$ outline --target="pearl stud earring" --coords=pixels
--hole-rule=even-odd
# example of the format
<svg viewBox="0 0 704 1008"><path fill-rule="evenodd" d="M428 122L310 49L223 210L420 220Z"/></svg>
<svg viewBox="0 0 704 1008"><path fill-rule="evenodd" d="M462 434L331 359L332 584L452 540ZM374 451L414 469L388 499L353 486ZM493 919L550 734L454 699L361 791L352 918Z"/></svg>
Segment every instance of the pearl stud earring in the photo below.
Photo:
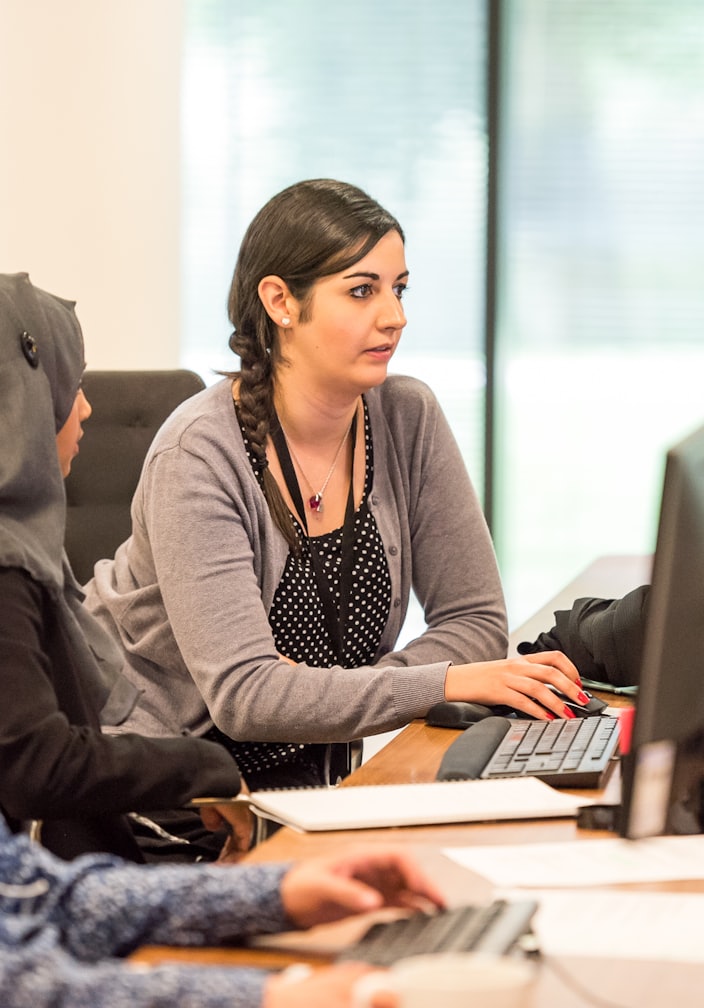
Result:
<svg viewBox="0 0 704 1008"><path fill-rule="evenodd" d="M291 324L291 319L287 316L283 316L281 319L281 323L283 326L287 326Z"/></svg>

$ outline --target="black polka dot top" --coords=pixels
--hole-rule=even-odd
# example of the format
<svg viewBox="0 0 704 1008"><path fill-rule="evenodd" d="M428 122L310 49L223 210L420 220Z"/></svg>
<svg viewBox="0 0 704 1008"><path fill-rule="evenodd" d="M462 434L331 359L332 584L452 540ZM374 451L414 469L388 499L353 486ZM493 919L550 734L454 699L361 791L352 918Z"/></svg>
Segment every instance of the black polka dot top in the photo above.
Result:
<svg viewBox="0 0 704 1008"><path fill-rule="evenodd" d="M352 668L371 663L374 659L389 612L391 597L391 581L382 540L375 520L367 505L373 478L373 450L367 406L363 400L366 469L363 499L355 514L352 577L342 642L342 665ZM311 545L297 518L291 515L301 547L298 557L290 553L281 580L275 593L269 617L277 652L295 661L325 668L337 663L327 628L311 558ZM328 746L261 742L240 742L227 739L215 730L211 735L224 743L235 758L251 789L325 783L324 770ZM314 547L327 577L339 615L342 532L340 528L314 539ZM254 462L246 433L239 423L250 463ZM291 667L291 688L295 689L295 668ZM257 466L251 466L259 478Z"/></svg>

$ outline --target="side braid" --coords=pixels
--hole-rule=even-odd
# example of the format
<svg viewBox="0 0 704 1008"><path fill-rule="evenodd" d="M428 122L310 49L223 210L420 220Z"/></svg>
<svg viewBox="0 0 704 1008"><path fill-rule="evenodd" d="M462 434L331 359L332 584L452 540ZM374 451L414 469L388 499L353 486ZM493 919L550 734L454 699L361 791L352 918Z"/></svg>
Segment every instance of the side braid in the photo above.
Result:
<svg viewBox="0 0 704 1008"><path fill-rule="evenodd" d="M240 418L246 431L257 469L262 481L262 488L273 520L282 533L293 553L298 554L300 545L289 511L276 481L270 472L266 455L266 443L274 418L273 397L273 369L270 351L263 346L263 341L254 335L255 325L245 324L242 332L234 331L230 339L230 347L241 359L238 402Z"/></svg>

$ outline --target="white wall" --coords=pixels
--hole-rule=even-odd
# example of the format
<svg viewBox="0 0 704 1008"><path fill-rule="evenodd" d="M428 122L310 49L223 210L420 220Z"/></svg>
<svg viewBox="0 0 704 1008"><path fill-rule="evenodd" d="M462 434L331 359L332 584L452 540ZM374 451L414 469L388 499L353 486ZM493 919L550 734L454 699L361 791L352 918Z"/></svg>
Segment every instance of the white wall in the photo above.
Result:
<svg viewBox="0 0 704 1008"><path fill-rule="evenodd" d="M91 368L155 368L177 366L180 335L180 67L183 0L0 0L0 272L27 271L38 286L76 300Z"/></svg>

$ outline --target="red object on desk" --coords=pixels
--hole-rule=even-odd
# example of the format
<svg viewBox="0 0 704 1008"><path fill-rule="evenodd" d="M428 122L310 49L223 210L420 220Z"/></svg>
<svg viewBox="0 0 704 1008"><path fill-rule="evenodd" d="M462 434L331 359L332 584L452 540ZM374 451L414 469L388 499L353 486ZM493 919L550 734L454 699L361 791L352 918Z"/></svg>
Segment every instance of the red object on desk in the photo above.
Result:
<svg viewBox="0 0 704 1008"><path fill-rule="evenodd" d="M630 751L633 723L636 709L632 706L623 708L618 712L619 724L619 746L621 754L624 755Z"/></svg>

